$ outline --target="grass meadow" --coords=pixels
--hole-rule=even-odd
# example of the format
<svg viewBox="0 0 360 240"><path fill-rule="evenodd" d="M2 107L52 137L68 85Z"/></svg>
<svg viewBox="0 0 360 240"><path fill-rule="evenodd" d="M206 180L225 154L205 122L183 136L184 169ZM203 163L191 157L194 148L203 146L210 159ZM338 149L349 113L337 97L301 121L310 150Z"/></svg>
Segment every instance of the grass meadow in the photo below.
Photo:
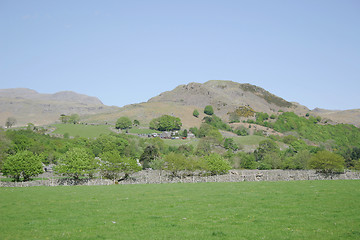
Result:
<svg viewBox="0 0 360 240"><path fill-rule="evenodd" d="M360 181L356 180L332 181L255 182L178 184L126 185L96 186L52 187L0 188L0 239L335 239L360 239Z"/></svg>
<svg viewBox="0 0 360 240"><path fill-rule="evenodd" d="M79 136L80 137L92 138L100 136L102 134L107 134L111 133L110 127L112 126L108 125L93 125L73 124L55 124L52 126L56 127L55 131L53 133L57 134L61 134L63 135L67 133L69 134L69 136L75 137Z"/></svg>

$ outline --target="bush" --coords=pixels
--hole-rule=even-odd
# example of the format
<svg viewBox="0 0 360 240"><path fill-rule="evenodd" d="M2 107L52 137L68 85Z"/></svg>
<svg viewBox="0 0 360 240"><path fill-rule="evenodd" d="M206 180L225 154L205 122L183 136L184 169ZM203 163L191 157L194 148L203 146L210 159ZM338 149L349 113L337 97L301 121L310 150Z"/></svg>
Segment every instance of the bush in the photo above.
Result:
<svg viewBox="0 0 360 240"><path fill-rule="evenodd" d="M240 167L246 169L256 169L258 165L258 164L255 159L255 155L250 153L240 153L240 157L241 161L240 163Z"/></svg>
<svg viewBox="0 0 360 240"><path fill-rule="evenodd" d="M215 115L211 116L207 116L203 118L203 121L208 124L218 129L228 131L232 131L231 127L226 123L223 122L220 118Z"/></svg>
<svg viewBox="0 0 360 240"><path fill-rule="evenodd" d="M203 158L206 163L207 169L211 174L212 175L226 174L231 168L231 167L228 161L218 154L216 154L214 153L204 157Z"/></svg>
<svg viewBox="0 0 360 240"><path fill-rule="evenodd" d="M234 133L235 133L240 136L245 136L249 135L249 131L243 126L241 126L235 130Z"/></svg>
<svg viewBox="0 0 360 240"><path fill-rule="evenodd" d="M309 166L313 169L315 169L320 172L327 173L335 173L342 172L344 169L345 162L344 158L340 155L327 151L319 151L312 157L311 158L309 162Z"/></svg>
<svg viewBox="0 0 360 240"><path fill-rule="evenodd" d="M269 166L271 170L272 169L282 169L283 163L282 159L279 153L275 152L269 152L264 155L262 160L260 164L262 164L264 166Z"/></svg>
<svg viewBox="0 0 360 240"><path fill-rule="evenodd" d="M224 142L224 148L229 150L229 149L233 151L237 151L238 149L238 147L235 142L234 139L230 138L226 138Z"/></svg>
<svg viewBox="0 0 360 240"><path fill-rule="evenodd" d="M198 118L199 114L198 110L196 108L193 112L193 116L197 118Z"/></svg>
<svg viewBox="0 0 360 240"><path fill-rule="evenodd" d="M207 105L204 109L204 113L208 115L213 115L214 113L213 107L211 105Z"/></svg>

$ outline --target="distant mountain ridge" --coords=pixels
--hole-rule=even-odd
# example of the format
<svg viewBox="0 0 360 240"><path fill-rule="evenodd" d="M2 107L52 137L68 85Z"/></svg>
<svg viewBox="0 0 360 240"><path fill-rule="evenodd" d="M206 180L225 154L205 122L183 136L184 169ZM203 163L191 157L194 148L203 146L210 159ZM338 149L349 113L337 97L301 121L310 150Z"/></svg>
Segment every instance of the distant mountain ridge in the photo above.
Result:
<svg viewBox="0 0 360 240"><path fill-rule="evenodd" d="M7 118L10 117L15 117L17 121L17 125L25 125L30 122L39 125L53 123L59 119L60 114L71 114L76 113L80 115L95 114L113 110L117 107L109 107L103 104L98 98L76 93L71 91L63 91L52 94L43 94L31 89L23 88L16 88L12 89L0 89L0 119L1 125L4 125Z"/></svg>
<svg viewBox="0 0 360 240"><path fill-rule="evenodd" d="M181 118L185 128L200 125L204 116L202 112L206 105L213 105L216 115L220 116L225 121L229 120L229 113L234 111L241 106L248 106L258 112L265 112L271 114L277 114L281 111L290 111L303 116L308 113L328 119L331 123L347 123L360 127L360 109L355 109L342 111L338 111L319 109L310 110L306 107L294 102L290 102L267 91L260 87L246 83L239 83L231 81L215 80L211 80L204 83L192 83L181 85L170 91L164 92L148 100L147 102L131 104L120 108L114 106L110 107L105 105L97 98L69 91L64 91L53 94L41 94L33 90L24 88L12 89L0 89L0 125L4 125L7 117L13 116L17 119L18 125L25 125L30 122L38 125L42 125L52 123L59 119L60 114L69 114L76 113L82 116L83 121L93 123L115 123L118 118L122 116L127 116L133 119L140 120L141 123L146 125L151 119L166 114L176 116ZM199 118L192 117L192 113L194 109L198 109L200 113Z"/></svg>
<svg viewBox="0 0 360 240"><path fill-rule="evenodd" d="M32 100L53 101L57 101L76 102L80 102L84 104L93 105L103 105L103 104L97 97L93 97L82 94L76 93L72 91L62 91L52 94L41 94L34 90L26 88L15 88L11 89L0 89L0 98L5 98L28 99Z"/></svg>

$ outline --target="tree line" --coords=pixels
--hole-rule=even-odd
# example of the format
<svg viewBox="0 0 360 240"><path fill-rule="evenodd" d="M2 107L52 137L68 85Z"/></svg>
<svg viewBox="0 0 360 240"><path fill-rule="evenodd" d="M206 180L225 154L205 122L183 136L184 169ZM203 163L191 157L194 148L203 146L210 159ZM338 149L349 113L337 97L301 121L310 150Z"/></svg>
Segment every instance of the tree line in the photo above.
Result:
<svg viewBox="0 0 360 240"><path fill-rule="evenodd" d="M149 168L169 171L174 177L183 174L224 174L231 168L250 169L314 169L328 173L341 172L345 169L360 169L360 130L352 125L328 125L320 123L321 119L308 116L300 117L292 113L285 113L270 116L265 113L257 113L252 123L268 127L284 133L285 137L271 136L260 142L254 151L250 152L243 151L243 147L230 137L223 137L219 130L231 131L243 136L249 134L245 128L235 129L214 114L213 109L207 106L204 110L205 115L203 122L199 128L195 127L189 129L198 139L197 144L184 144L177 147L167 145L161 138L142 138L135 136L114 133L107 135L102 135L95 139L90 139L78 137L70 139L49 136L40 128L29 127L25 130L0 130L0 165L2 173L17 180L28 180L42 172L45 165L54 164L54 170L59 174L76 179L83 177L94 177L100 175L117 181L122 175L126 178L136 171ZM165 115L152 120L150 124L151 128L163 131L169 131L181 128L181 120L173 116ZM116 128L125 129L141 124L137 120L132 121L126 117L121 117L116 123ZM198 111L193 110L194 117L198 117Z"/></svg>

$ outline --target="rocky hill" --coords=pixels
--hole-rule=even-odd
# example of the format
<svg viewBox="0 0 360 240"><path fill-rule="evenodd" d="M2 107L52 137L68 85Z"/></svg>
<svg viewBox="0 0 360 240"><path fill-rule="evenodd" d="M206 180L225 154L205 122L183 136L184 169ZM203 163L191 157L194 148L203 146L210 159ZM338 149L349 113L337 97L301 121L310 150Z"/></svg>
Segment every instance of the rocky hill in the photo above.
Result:
<svg viewBox="0 0 360 240"><path fill-rule="evenodd" d="M244 106L248 106L258 112L276 113L280 110L286 111L303 112L310 111L307 108L296 103L292 103L280 98L261 88L250 84L242 84L230 81L211 80L203 84L197 83L190 83L186 85L180 85L171 91L165 92L149 100L148 102L165 102L175 103L179 105L184 105L195 106L202 109L207 105L212 105L219 116L225 117L228 112L234 111L237 107Z"/></svg>
<svg viewBox="0 0 360 240"><path fill-rule="evenodd" d="M67 91L60 92L53 94L42 94L30 89L22 88L16 88L14 89L4 89L0 90L0 125L5 125L5 122L8 117L14 117L17 121L17 125L25 125L30 122L38 125L42 125L52 123L58 120L61 114L71 114L76 113L80 115L84 115L102 113L119 109L116 107L109 107L104 105L98 98L76 93L75 92Z"/></svg>
<svg viewBox="0 0 360 240"><path fill-rule="evenodd" d="M360 111L355 110L345 118L337 117L337 118L330 114L323 115L323 112L309 110L308 108L297 103L287 101L259 87L249 84L242 84L230 81L211 80L203 84L199 83L190 83L185 85L181 85L170 91L164 92L150 99L146 103L132 104L124 107L114 112L89 116L88 121L102 122L106 121L110 122L114 122L121 116L128 116L133 119L137 119L144 123L148 123L151 119L159 116L163 114L168 114L182 118L183 126L186 127L199 126L204 115L202 112L206 105L213 105L215 113L226 121L230 118L228 113L235 111L238 108L244 106L250 107L255 111L262 112L266 112L270 114L277 113L281 110L284 111L291 111L301 115L308 113L318 116L326 117L331 122L339 122L360 125L360 117L355 113L360 113ZM198 109L200 113L199 118L192 117L192 113L194 109ZM342 116L342 112L337 112L337 115Z"/></svg>

